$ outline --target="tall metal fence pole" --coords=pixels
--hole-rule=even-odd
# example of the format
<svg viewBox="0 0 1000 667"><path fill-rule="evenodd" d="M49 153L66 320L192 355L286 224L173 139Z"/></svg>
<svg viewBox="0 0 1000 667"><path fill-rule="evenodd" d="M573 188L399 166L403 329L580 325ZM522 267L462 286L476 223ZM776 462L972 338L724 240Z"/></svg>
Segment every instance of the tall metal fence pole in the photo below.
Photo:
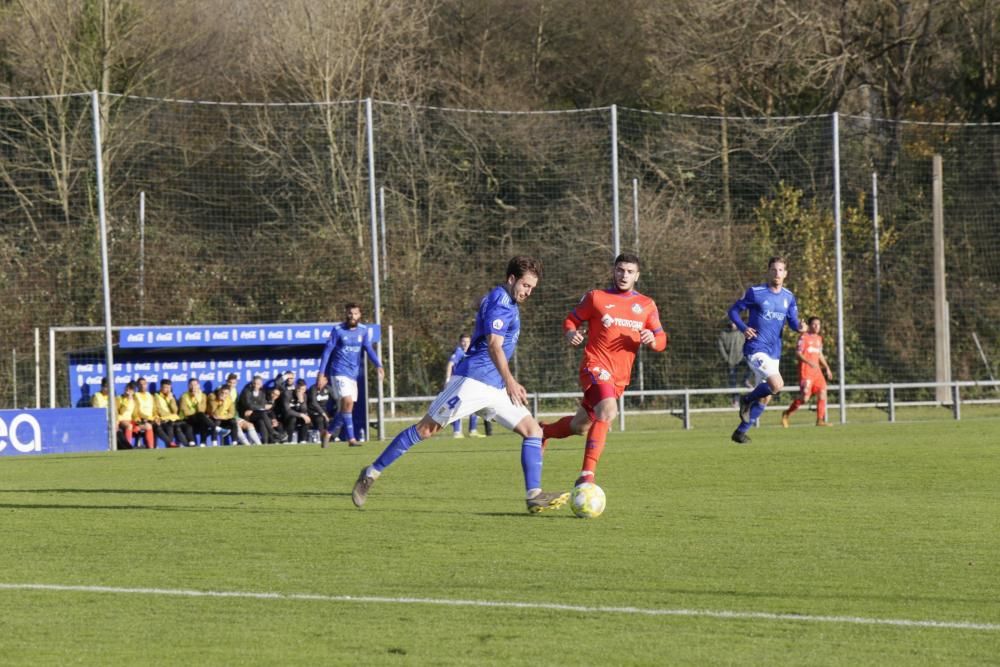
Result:
<svg viewBox="0 0 1000 667"><path fill-rule="evenodd" d="M841 232L841 205L839 121L839 112L833 112L832 117L833 143L834 199L833 203L834 209L836 269L837 337L839 390L840 423L845 424L847 420L845 365L844 301Z"/></svg>
<svg viewBox="0 0 1000 667"><path fill-rule="evenodd" d="M105 353L109 392L108 411L108 444L111 451L116 451L117 410L114 386L114 365L109 267L108 240L104 185L103 154L101 135L101 122L99 98L97 90L91 90L96 178L96 187L100 235L104 310Z"/></svg>
<svg viewBox="0 0 1000 667"><path fill-rule="evenodd" d="M372 279L374 299L375 319L376 324L381 328L381 306L379 264L379 244L377 194L375 179L375 168L373 134L372 98L365 98L366 122L366 134L369 192L371 241ZM378 402L377 407L379 440L384 439L384 383L380 377L377 384ZM380 360L382 356L382 339L381 334L377 346Z"/></svg>
<svg viewBox="0 0 1000 667"><path fill-rule="evenodd" d="M880 245L878 207L878 177L877 172L872 172L872 210L874 253L875 304L875 308L876 322L881 322L881 287L880 264Z"/></svg>
<svg viewBox="0 0 1000 667"><path fill-rule="evenodd" d="M55 335L54 327L50 327L48 336L49 358L48 370L49 382L49 408L55 408L57 400L56 391L56 374Z"/></svg>
<svg viewBox="0 0 1000 667"><path fill-rule="evenodd" d="M617 105L611 105L610 111L611 173L612 196L613 256L617 257L620 253L619 182L618 139L618 124Z"/></svg>
<svg viewBox="0 0 1000 667"><path fill-rule="evenodd" d="M379 219L381 240L382 276L384 280L389 280L389 270L387 258L386 239L385 210L385 187L379 187Z"/></svg>
<svg viewBox="0 0 1000 667"><path fill-rule="evenodd" d="M145 288L145 192L141 190L139 198L139 210L138 214L139 232L139 320L140 324L145 323L144 316Z"/></svg>
<svg viewBox="0 0 1000 667"><path fill-rule="evenodd" d="M40 329L35 326L34 333L34 370L35 392L35 405L36 409L41 409L41 387L40 364Z"/></svg>

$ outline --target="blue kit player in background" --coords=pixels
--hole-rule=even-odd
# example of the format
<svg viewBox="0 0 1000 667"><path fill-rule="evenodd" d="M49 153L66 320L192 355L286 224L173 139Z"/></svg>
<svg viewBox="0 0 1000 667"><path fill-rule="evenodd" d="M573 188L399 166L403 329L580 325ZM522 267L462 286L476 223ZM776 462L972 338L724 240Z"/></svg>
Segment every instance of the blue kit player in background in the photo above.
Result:
<svg viewBox="0 0 1000 667"><path fill-rule="evenodd" d="M368 333L368 327L360 322L361 318L360 305L348 302L345 306L345 317L343 322L334 325L323 352L318 373L329 376L334 397L338 405L338 411L330 425L329 430L336 437L341 427L350 446L360 446L355 434L353 415L353 408L358 396L357 378L362 361L362 352L365 352L376 366L380 381L384 376L384 370L381 362L371 343Z"/></svg>
<svg viewBox="0 0 1000 667"><path fill-rule="evenodd" d="M741 444L747 444L751 442L747 432L751 424L760 417L771 397L778 394L785 384L778 370L782 344L781 334L786 321L790 328L801 333L807 329L799 320L795 296L783 286L787 274L786 261L781 257L771 257L768 262L768 278L765 284L751 286L740 300L736 301L728 311L729 318L743 333L746 340L742 349L748 365L755 377L755 387L740 399L739 410L741 423L732 435L732 441ZM747 324L742 320L741 313L748 310L749 317Z"/></svg>
<svg viewBox="0 0 1000 667"><path fill-rule="evenodd" d="M471 337L467 334L461 334L459 340L459 345L455 349L450 357L446 366L445 377L446 384L450 379L454 369L465 356L471 344ZM476 414L469 415L469 437L485 437L477 431L478 417ZM462 428L462 424L461 420L456 420L453 424L453 438L463 438Z"/></svg>
<svg viewBox="0 0 1000 667"><path fill-rule="evenodd" d="M541 488L542 464L542 429L526 407L527 391L512 375L508 362L514 352L520 333L519 305L528 299L541 277L541 262L529 257L519 256L508 261L505 282L497 286L482 299L477 314L471 345L466 356L459 362L446 386L435 399L422 419L399 434L372 464L363 468L353 488L352 499L357 507L363 507L372 486L385 469L414 445L438 432L446 425L481 410L488 410L499 423L522 436L521 461L524 474L528 512L535 513L560 507L568 501L569 493L546 493Z"/></svg>

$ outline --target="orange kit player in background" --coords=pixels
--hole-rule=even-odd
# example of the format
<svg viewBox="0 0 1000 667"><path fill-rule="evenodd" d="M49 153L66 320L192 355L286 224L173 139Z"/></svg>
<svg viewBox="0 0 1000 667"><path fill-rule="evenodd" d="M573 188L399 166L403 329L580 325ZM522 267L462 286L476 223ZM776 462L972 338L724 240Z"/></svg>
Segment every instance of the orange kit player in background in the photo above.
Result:
<svg viewBox="0 0 1000 667"><path fill-rule="evenodd" d="M813 316L808 319L807 331L802 334L797 344L796 356L799 361L799 374L800 394L781 415L781 423L783 427L788 428L790 416L802 405L808 403L812 395L817 395L817 426L832 426L826 419L827 391L827 379L832 379L832 372L823 354L823 340L820 334L821 326L820 318Z"/></svg>
<svg viewBox="0 0 1000 667"><path fill-rule="evenodd" d="M667 336L662 327L655 302L633 289L639 277L639 259L637 255L624 253L619 255L614 262L612 286L607 289L589 291L563 322L566 341L572 346L579 346L586 338L579 328L586 323L588 336L580 369L580 382L584 395L577 413L550 424L543 424L543 449L547 439L559 439L587 433L582 472L575 483L593 482L597 465L603 450L611 422L617 415L617 400L629 384L634 360L640 345L645 345L658 353L667 347Z"/></svg>

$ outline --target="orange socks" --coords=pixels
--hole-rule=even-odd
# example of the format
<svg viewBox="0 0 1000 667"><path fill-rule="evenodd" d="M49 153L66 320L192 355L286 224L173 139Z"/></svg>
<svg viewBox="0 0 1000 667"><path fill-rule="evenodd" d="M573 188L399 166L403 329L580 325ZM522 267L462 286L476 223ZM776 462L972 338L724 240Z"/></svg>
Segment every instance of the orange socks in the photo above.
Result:
<svg viewBox="0 0 1000 667"><path fill-rule="evenodd" d="M796 398L789 406L786 411L787 414L790 415L798 409L802 405L802 401L800 399Z"/></svg>
<svg viewBox="0 0 1000 667"><path fill-rule="evenodd" d="M827 401L822 399L817 399L817 422L826 422L826 405Z"/></svg>
<svg viewBox="0 0 1000 667"><path fill-rule="evenodd" d="M594 475L598 463L604 448L607 434L610 428L610 423L606 421L594 421L588 431L584 455L583 466L581 473L581 478L587 478L582 481L593 481Z"/></svg>
<svg viewBox="0 0 1000 667"><path fill-rule="evenodd" d="M572 416L566 416L553 423L542 425L543 436L543 450L547 443L546 441L551 438L558 439L562 439L573 435L570 425L572 421Z"/></svg>

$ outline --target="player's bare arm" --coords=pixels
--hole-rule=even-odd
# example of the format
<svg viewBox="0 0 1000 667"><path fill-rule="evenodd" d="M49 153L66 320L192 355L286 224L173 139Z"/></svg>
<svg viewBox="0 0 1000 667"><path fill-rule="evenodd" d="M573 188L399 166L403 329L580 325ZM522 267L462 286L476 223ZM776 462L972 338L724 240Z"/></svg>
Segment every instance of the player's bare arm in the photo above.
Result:
<svg viewBox="0 0 1000 667"><path fill-rule="evenodd" d="M799 352L796 352L796 357L799 362L818 370L820 369L819 364L811 361Z"/></svg>
<svg viewBox="0 0 1000 667"><path fill-rule="evenodd" d="M488 352L496 368L504 382L507 393L514 405L520 406L527 404L527 393L525 388L515 379L510 370L503 349L503 336L491 333L488 344Z"/></svg>
<svg viewBox="0 0 1000 667"><path fill-rule="evenodd" d="M833 376L832 371L825 358L825 356L821 353L819 356L819 360L822 365L826 375L827 379L832 380Z"/></svg>

